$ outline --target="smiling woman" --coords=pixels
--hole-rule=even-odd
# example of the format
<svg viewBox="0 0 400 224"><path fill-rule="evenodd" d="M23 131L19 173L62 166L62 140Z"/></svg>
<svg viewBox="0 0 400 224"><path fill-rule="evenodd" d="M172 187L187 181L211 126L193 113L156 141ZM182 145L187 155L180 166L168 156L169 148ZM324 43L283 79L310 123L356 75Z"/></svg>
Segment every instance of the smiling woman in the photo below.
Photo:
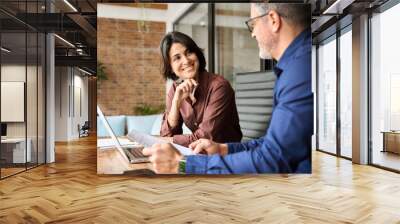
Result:
<svg viewBox="0 0 400 224"><path fill-rule="evenodd" d="M171 79L175 81L168 93L166 110L164 114L160 133L164 137L169 137L172 142L186 146L192 142L202 138L206 138L218 142L224 142L241 141L242 135L239 124L239 120L234 97L234 92L228 81L221 76L207 72L205 68L206 64L205 58L203 52L189 36L179 32L171 32L166 35L161 42L161 52L163 60L163 67L162 71L164 78ZM182 129L183 122L192 132L192 134L184 135Z"/></svg>

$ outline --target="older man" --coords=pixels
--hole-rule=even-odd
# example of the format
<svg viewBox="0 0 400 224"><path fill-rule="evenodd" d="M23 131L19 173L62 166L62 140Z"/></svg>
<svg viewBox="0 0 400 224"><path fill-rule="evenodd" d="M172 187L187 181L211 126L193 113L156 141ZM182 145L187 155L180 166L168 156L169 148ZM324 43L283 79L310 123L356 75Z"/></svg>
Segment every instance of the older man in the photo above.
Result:
<svg viewBox="0 0 400 224"><path fill-rule="evenodd" d="M189 146L197 153L206 153L207 155L202 154L184 157L170 144L157 144L150 148L144 149L143 153L150 156L155 173L217 174L270 173L311 173L311 138L313 131L313 97L311 89L311 51L310 10L308 5L299 4L259 3L252 3L251 8L251 18L246 23L253 37L257 40L261 58L272 58L278 61L274 69L277 78L274 89L274 107L270 124L265 135L261 138L242 143L232 143L222 144L203 139L194 142Z"/></svg>

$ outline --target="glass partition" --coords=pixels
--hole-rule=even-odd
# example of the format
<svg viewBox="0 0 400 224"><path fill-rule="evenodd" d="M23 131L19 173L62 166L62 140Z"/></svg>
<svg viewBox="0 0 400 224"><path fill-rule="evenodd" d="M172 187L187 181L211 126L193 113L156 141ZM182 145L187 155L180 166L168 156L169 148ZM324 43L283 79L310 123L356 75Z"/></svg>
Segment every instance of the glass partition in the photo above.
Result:
<svg viewBox="0 0 400 224"><path fill-rule="evenodd" d="M27 144L26 137L26 118L25 101L27 68L26 63L27 58L26 45L27 37L25 32L13 33L1 33L1 45L3 50L1 52L1 108L1 122L6 125L6 133L2 134L1 149L2 171L1 169L2 178L22 171L26 169L26 161L30 156L29 152L26 151Z"/></svg>
<svg viewBox="0 0 400 224"><path fill-rule="evenodd" d="M0 59L1 103L0 108L1 116L2 137L0 147L0 178L4 178L11 175L21 172L45 162L45 62L46 58L45 45L46 45L45 34L13 17L12 14L6 14L0 11L0 35L1 55ZM1 1L0 7L7 10L12 10L20 16L23 16L25 12L32 13L40 13L44 12L44 1Z"/></svg>
<svg viewBox="0 0 400 224"><path fill-rule="evenodd" d="M181 18L174 25L174 30L184 33L190 36L203 51L206 61L207 65L210 66L208 55L209 55L209 50L208 30L209 25L208 4L206 3L200 3L202 4L197 4ZM210 70L210 67L207 68Z"/></svg>
<svg viewBox="0 0 400 224"><path fill-rule="evenodd" d="M260 64L259 51L256 40L252 37L244 22L250 18L250 3L215 3L215 73L222 75L234 86L233 78L233 74L244 72L254 72L260 70Z"/></svg>

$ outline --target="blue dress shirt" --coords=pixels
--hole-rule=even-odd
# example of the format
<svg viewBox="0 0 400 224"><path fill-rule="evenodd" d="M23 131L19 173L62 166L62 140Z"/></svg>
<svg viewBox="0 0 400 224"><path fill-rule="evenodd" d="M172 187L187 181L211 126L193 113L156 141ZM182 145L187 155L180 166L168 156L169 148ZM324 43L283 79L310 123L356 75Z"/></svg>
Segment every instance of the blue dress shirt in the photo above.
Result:
<svg viewBox="0 0 400 224"><path fill-rule="evenodd" d="M313 96L311 88L311 33L310 29L306 29L294 39L285 51L275 67L274 72L277 77L274 89L274 107L269 127L263 137L243 143L228 143L228 155L223 156L217 155L205 156L207 155L200 155L188 156L186 160L186 173L191 174L234 174L257 173L311 173L311 138L313 131Z"/></svg>

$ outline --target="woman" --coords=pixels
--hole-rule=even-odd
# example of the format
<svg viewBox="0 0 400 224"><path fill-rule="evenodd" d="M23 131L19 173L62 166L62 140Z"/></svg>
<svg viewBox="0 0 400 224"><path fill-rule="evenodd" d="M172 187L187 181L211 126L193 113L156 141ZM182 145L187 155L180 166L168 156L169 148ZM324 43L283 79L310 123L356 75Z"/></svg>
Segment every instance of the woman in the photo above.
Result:
<svg viewBox="0 0 400 224"><path fill-rule="evenodd" d="M206 138L218 142L239 142L242 138L236 106L234 92L228 81L221 76L209 73L205 70L206 62L202 51L190 37L180 32L171 32L164 37L160 45L163 62L163 67L162 72L165 79L171 79L175 81L169 91L167 98L166 112L164 114L160 134L164 137L172 137L167 140L187 147L192 142L202 138ZM189 135L182 135L182 127L183 122L193 133Z"/></svg>

